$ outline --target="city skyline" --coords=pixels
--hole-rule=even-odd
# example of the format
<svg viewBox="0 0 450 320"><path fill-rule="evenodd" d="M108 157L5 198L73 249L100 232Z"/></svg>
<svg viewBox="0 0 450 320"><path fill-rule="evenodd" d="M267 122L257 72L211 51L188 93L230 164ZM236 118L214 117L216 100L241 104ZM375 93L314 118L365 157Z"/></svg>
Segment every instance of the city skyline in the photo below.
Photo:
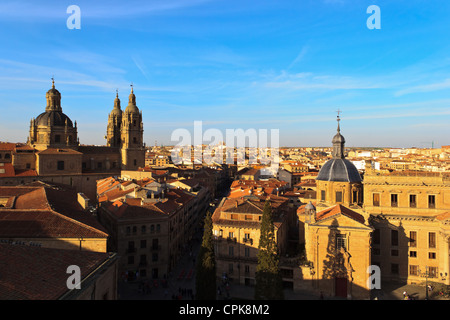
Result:
<svg viewBox="0 0 450 320"><path fill-rule="evenodd" d="M51 86L51 77L55 78L56 88L61 92L63 112L77 122L80 144L105 144L106 126L117 90L124 110L133 82L137 106L143 111L144 139L147 145L174 145L170 133L179 128L193 129L194 121L202 121L205 128L230 129L279 129L280 146L329 147L336 128L336 110L341 110L341 129L349 147L437 147L450 144L449 77L450 61L447 31L450 26L446 15L450 5L442 0L424 5L422 1L361 1L356 4L346 0L245 2L196 0L175 1L153 1L143 4L136 1L60 2L3 1L0 5L0 37L4 45L0 49L0 96L3 102L0 132L0 141L26 142L30 118L36 117L45 110L45 93ZM81 29L69 29L66 24L69 16L66 8L75 3L81 10ZM380 6L381 29L368 29L366 20L372 15L366 11L370 5Z"/></svg>

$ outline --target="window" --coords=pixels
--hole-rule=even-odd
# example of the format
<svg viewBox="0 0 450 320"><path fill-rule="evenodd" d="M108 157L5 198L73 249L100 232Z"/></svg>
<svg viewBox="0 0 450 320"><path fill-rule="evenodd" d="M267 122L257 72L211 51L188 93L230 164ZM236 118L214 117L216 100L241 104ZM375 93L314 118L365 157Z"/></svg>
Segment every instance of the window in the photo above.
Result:
<svg viewBox="0 0 450 320"><path fill-rule="evenodd" d="M6 159L10 159L11 155L8 153L6 153L4 157Z"/></svg>
<svg viewBox="0 0 450 320"><path fill-rule="evenodd" d="M397 249L392 249L391 252L391 256L398 256L399 252Z"/></svg>
<svg viewBox="0 0 450 320"><path fill-rule="evenodd" d="M229 246L229 256L232 256L230 257L234 256L234 247L233 246Z"/></svg>
<svg viewBox="0 0 450 320"><path fill-rule="evenodd" d="M428 208L433 209L435 208L435 195L429 195L428 198Z"/></svg>
<svg viewBox="0 0 450 320"><path fill-rule="evenodd" d="M26 163L26 169L30 169L31 168L31 164L30 163Z"/></svg>
<svg viewBox="0 0 450 320"><path fill-rule="evenodd" d="M418 269L419 269L417 265L410 265L409 272L410 275L418 276L419 274Z"/></svg>
<svg viewBox="0 0 450 320"><path fill-rule="evenodd" d="M417 232L415 231L410 231L410 240L409 238L410 243L410 247L417 247Z"/></svg>
<svg viewBox="0 0 450 320"><path fill-rule="evenodd" d="M153 239L152 242L152 248L153 250L157 250L159 246L159 240L157 239Z"/></svg>
<svg viewBox="0 0 450 320"><path fill-rule="evenodd" d="M428 274L430 278L437 278L438 272L438 268L436 267L428 267Z"/></svg>
<svg viewBox="0 0 450 320"><path fill-rule="evenodd" d="M128 256L128 264L134 264L134 256L130 255L132 256Z"/></svg>
<svg viewBox="0 0 450 320"><path fill-rule="evenodd" d="M398 231L396 230L391 230L391 245L394 246L398 246Z"/></svg>
<svg viewBox="0 0 450 320"><path fill-rule="evenodd" d="M391 264L391 274L396 274L396 276L399 272L399 265L397 264Z"/></svg>
<svg viewBox="0 0 450 320"><path fill-rule="evenodd" d="M336 194L336 202L342 202L342 193L341 191L337 191Z"/></svg>
<svg viewBox="0 0 450 320"><path fill-rule="evenodd" d="M326 200L326 196L324 195L326 195L325 190L321 190L321 201L325 201Z"/></svg>
<svg viewBox="0 0 450 320"><path fill-rule="evenodd" d="M416 195L409 195L409 200L410 206L411 208L415 208L417 206L416 201Z"/></svg>
<svg viewBox="0 0 450 320"><path fill-rule="evenodd" d="M373 206L380 206L380 194L378 193L373 193Z"/></svg>
<svg viewBox="0 0 450 320"><path fill-rule="evenodd" d="M128 244L128 250L127 248L128 252L129 252L131 253L135 251L134 241L129 241Z"/></svg>
<svg viewBox="0 0 450 320"><path fill-rule="evenodd" d="M98 162L97 164L97 168L100 169L102 168L102 162Z"/></svg>
<svg viewBox="0 0 450 320"><path fill-rule="evenodd" d="M146 233L146 227L147 226L143 225L141 227L141 233L144 234Z"/></svg>
<svg viewBox="0 0 450 320"><path fill-rule="evenodd" d="M398 207L398 195L396 194L391 194L391 207Z"/></svg>
<svg viewBox="0 0 450 320"><path fill-rule="evenodd" d="M250 257L250 248L246 247L245 246L244 255L246 257Z"/></svg>
<svg viewBox="0 0 450 320"><path fill-rule="evenodd" d="M153 253L152 256L152 260L153 262L157 262L159 257L158 258L158 253Z"/></svg>
<svg viewBox="0 0 450 320"><path fill-rule="evenodd" d="M341 248L345 250L346 248L346 235L344 234L336 234L336 249L339 251Z"/></svg>
<svg viewBox="0 0 450 320"><path fill-rule="evenodd" d="M380 244L380 229L375 229L373 233L373 238L372 236L373 242L373 244Z"/></svg>
<svg viewBox="0 0 450 320"><path fill-rule="evenodd" d="M355 189L353 192L352 201L354 203L358 203L358 193Z"/></svg>
<svg viewBox="0 0 450 320"><path fill-rule="evenodd" d="M64 161L58 161L57 164L57 170L64 170Z"/></svg>
<svg viewBox="0 0 450 320"><path fill-rule="evenodd" d="M140 243L140 248L146 248L146 240L141 240Z"/></svg>
<svg viewBox="0 0 450 320"><path fill-rule="evenodd" d="M139 264L141 265L145 265L147 264L146 255L140 255L140 260Z"/></svg>
<svg viewBox="0 0 450 320"><path fill-rule="evenodd" d="M436 233L432 232L430 232L429 235L429 246L427 247L432 248L436 248Z"/></svg>
<svg viewBox="0 0 450 320"><path fill-rule="evenodd" d="M250 266L249 265L245 265L245 271L244 269L245 274L249 274L250 272Z"/></svg>
<svg viewBox="0 0 450 320"><path fill-rule="evenodd" d="M429 252L428 257L430 259L436 259L436 253L434 252Z"/></svg>
<svg viewBox="0 0 450 320"><path fill-rule="evenodd" d="M416 258L417 256L417 251L410 251L410 255L409 256L413 258Z"/></svg>
<svg viewBox="0 0 450 320"><path fill-rule="evenodd" d="M55 142L57 143L61 142L61 136L59 135L55 135Z"/></svg>
<svg viewBox="0 0 450 320"><path fill-rule="evenodd" d="M230 263L228 266L228 271L231 275L233 272L233 263Z"/></svg>

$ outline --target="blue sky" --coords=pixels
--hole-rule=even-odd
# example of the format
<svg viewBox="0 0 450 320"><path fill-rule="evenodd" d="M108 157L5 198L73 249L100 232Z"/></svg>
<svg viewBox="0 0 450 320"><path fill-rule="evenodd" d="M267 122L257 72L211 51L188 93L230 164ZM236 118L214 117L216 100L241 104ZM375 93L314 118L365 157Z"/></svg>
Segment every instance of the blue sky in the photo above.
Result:
<svg viewBox="0 0 450 320"><path fill-rule="evenodd" d="M0 4L0 141L26 142L30 119L45 111L45 93L51 86L51 76L55 77L56 88L62 93L62 110L77 124L81 144L103 144L108 114L112 109L117 88L124 110L132 82L138 106L143 111L144 139L147 144L174 144L170 134L177 128L192 130L194 121L203 121L203 128L232 129L279 129L281 146L329 146L336 129L336 110L341 109L341 129L348 146L430 147L450 144L450 2L445 0L426 1L412 0L385 1L367 0L236 0L62 1L17 1L2 0ZM81 30L69 30L66 25L68 6L74 4L81 8ZM381 13L381 29L368 30L366 22L371 15L365 12L370 5L378 5Z"/></svg>

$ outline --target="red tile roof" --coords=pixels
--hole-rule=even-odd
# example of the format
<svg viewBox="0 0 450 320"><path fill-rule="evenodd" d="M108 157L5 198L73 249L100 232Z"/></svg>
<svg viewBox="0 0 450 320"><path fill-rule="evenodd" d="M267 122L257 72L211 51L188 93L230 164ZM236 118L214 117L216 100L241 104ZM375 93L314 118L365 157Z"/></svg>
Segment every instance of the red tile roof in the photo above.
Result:
<svg viewBox="0 0 450 320"><path fill-rule="evenodd" d="M364 223L365 220L363 216L356 212L342 205L338 204L334 206L333 206L321 211L316 213L316 220L318 221L322 220L342 214L343 215L348 217L361 223Z"/></svg>
<svg viewBox="0 0 450 320"><path fill-rule="evenodd" d="M55 300L59 298L68 291L66 282L70 274L67 273L67 267L71 265L76 265L80 267L81 275L81 279L83 279L109 258L110 254L84 251L54 249L15 244L10 244L0 243L0 300Z"/></svg>
<svg viewBox="0 0 450 320"><path fill-rule="evenodd" d="M41 184L41 186L29 187L0 187L0 197L14 197L13 205L6 208L0 208L0 237L59 237L72 238L76 237L93 238L106 238L108 235L105 230L96 219L89 214L83 211L77 200L77 193L72 190L67 190L45 184Z"/></svg>

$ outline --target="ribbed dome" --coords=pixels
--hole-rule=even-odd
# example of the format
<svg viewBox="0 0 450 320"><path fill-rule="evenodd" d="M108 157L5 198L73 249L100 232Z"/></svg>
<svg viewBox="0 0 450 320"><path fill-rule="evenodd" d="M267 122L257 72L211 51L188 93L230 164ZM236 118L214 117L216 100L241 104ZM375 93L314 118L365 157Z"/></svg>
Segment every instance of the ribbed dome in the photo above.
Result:
<svg viewBox="0 0 450 320"><path fill-rule="evenodd" d="M350 161L346 159L335 158L326 162L320 170L316 180L329 181L354 182L361 182L362 180L360 175L354 164Z"/></svg>
<svg viewBox="0 0 450 320"><path fill-rule="evenodd" d="M47 111L43 113L42 113L35 119L35 123L36 125L47 126L50 118L51 123L56 126L65 126L67 119L67 123L69 127L73 127L73 124L69 117L62 112L58 111Z"/></svg>

